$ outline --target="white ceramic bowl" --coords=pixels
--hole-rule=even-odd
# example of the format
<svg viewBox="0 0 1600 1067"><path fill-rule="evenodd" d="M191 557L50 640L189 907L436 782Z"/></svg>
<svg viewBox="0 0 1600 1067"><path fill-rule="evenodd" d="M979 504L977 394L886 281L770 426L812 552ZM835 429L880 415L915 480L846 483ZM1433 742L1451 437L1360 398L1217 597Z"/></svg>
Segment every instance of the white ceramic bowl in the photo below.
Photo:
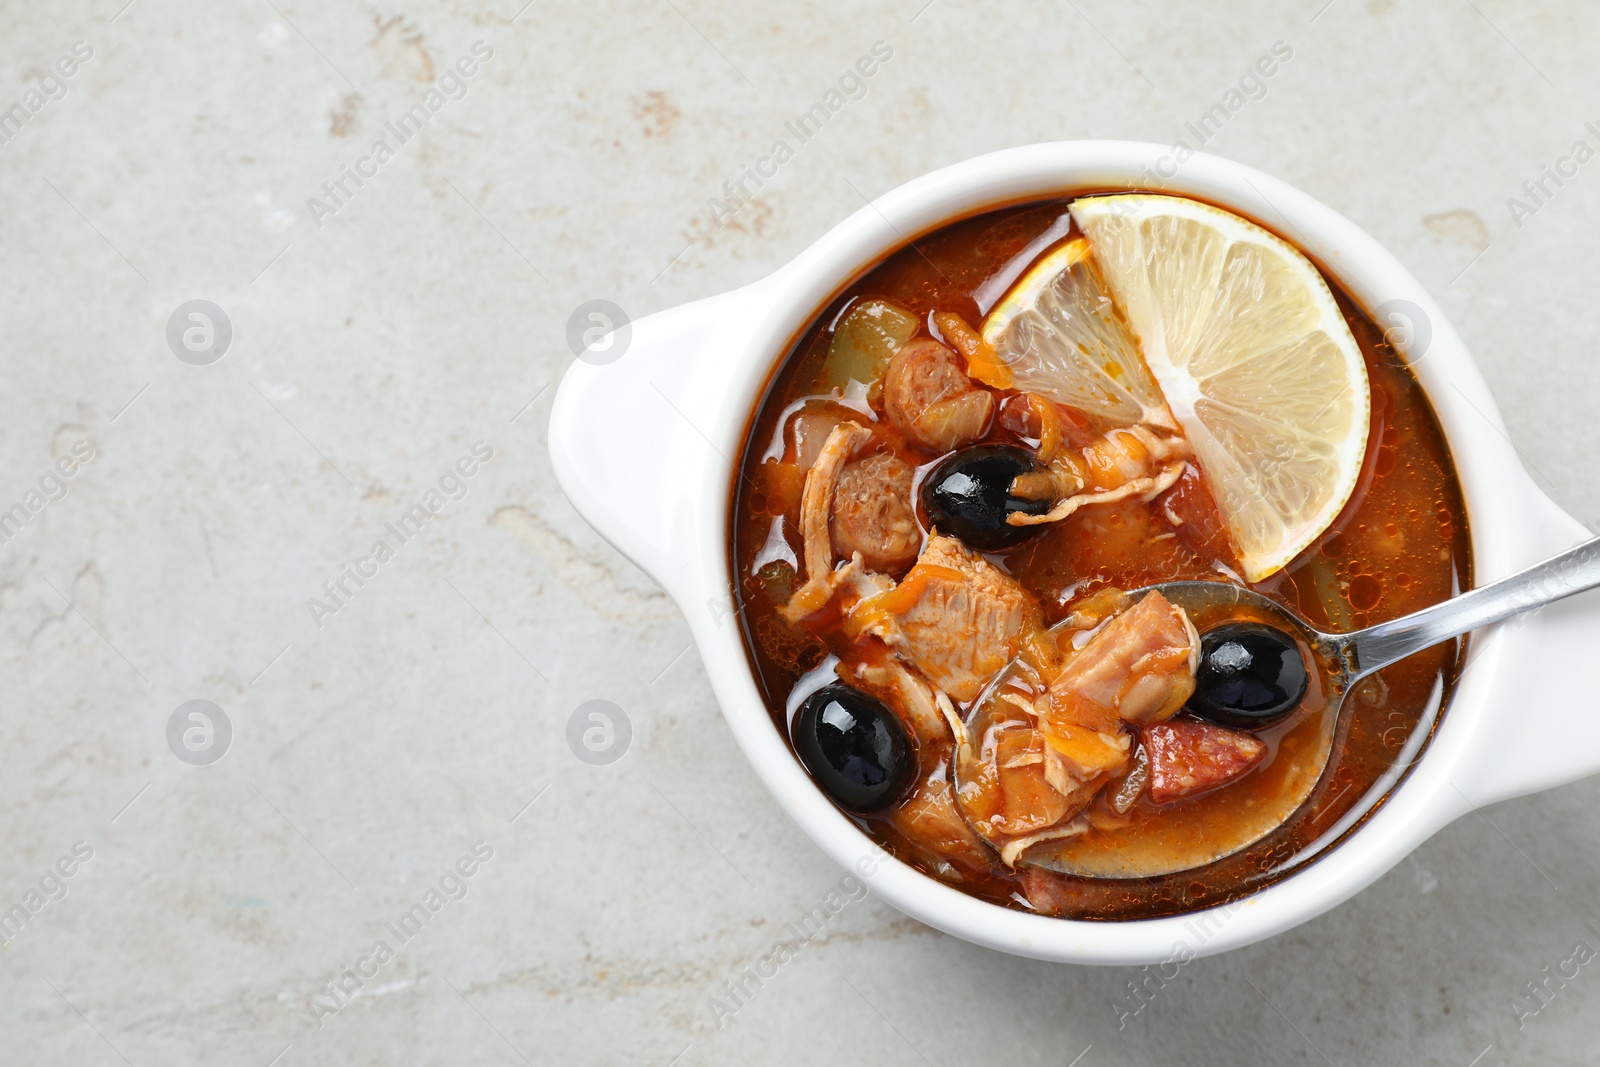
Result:
<svg viewBox="0 0 1600 1067"><path fill-rule="evenodd" d="M723 712L744 753L785 812L835 861L864 875L874 893L917 919L972 942L1039 959L1077 963L1139 964L1242 947L1304 922L1362 890L1438 829L1474 807L1560 784L1600 770L1600 721L1577 665L1600 648L1600 594L1589 594L1473 635L1469 665L1431 742L1414 768L1370 819L1317 861L1233 906L1156 919L1095 923L1051 918L996 906L951 888L888 856L820 793L784 743L757 689L732 609L728 543L730 491L744 431L764 384L796 335L837 292L911 238L987 207L1087 190L1154 187L1150 176L1172 171L1171 149L1146 143L1095 141L1033 145L975 158L908 182L849 217L777 272L751 286L635 321L621 355L608 363L576 361L562 381L551 415L549 445L560 484L577 509L602 535L668 590L686 616ZM1586 530L1543 495L1523 472L1479 371L1440 309L1408 271L1362 230L1321 203L1270 176L1217 157L1195 154L1158 188L1227 205L1265 223L1313 255L1368 309L1401 308L1416 332L1412 362L1441 420L1463 484L1477 581L1495 580L1584 538Z"/></svg>

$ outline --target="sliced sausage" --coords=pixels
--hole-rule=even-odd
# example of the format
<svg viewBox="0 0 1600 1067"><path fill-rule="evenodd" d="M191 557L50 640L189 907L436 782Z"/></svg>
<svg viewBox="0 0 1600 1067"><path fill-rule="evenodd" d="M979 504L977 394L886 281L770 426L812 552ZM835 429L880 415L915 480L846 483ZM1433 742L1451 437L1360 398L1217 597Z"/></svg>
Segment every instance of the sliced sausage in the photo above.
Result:
<svg viewBox="0 0 1600 1067"><path fill-rule="evenodd" d="M884 379L883 398L886 415L892 424L915 443L936 452L945 452L980 438L986 430L995 407L992 393L976 387L962 368L960 357L952 350L935 341L925 339L908 344L891 360Z"/></svg>
<svg viewBox="0 0 1600 1067"><path fill-rule="evenodd" d="M898 575L916 560L922 543L911 499L913 469L892 453L877 453L848 463L840 473L833 496L830 530L835 555L846 560L859 551L868 569Z"/></svg>
<svg viewBox="0 0 1600 1067"><path fill-rule="evenodd" d="M1092 906L1092 893L1084 888L1084 884L1050 871L1030 866L1021 869L1021 892L1034 911L1047 915L1060 916L1084 910Z"/></svg>
<svg viewBox="0 0 1600 1067"><path fill-rule="evenodd" d="M1203 793L1238 779L1258 764L1266 755L1267 745L1250 734L1196 721L1174 720L1142 727L1143 744L1149 756L1149 790L1152 801L1162 803Z"/></svg>

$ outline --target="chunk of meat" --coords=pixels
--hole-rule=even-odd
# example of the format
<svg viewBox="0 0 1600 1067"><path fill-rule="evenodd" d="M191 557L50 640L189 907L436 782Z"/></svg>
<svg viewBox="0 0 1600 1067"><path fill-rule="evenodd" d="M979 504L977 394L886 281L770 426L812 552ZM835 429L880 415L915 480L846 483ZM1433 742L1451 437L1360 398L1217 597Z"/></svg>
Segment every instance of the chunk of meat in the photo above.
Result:
<svg viewBox="0 0 1600 1067"><path fill-rule="evenodd" d="M916 564L896 588L858 603L848 617L846 630L853 635L871 633L878 636L936 686L957 701L970 701L1017 653L1036 610L1027 593L1011 577L954 538L936 534L930 537Z"/></svg>
<svg viewBox="0 0 1600 1067"><path fill-rule="evenodd" d="M817 611L828 602L838 581L834 574L834 552L829 530L829 519L836 486L841 471L855 452L873 438L871 432L853 422L846 422L833 427L806 477L801 504L801 529L804 546L805 582L782 610L787 618L797 621Z"/></svg>
<svg viewBox="0 0 1600 1067"><path fill-rule="evenodd" d="M962 369L956 353L935 341L923 339L905 346L891 361L884 378L883 393L884 408L889 421L914 443L936 452L945 452L982 437L995 407L993 394L975 385Z"/></svg>
<svg viewBox="0 0 1600 1067"><path fill-rule="evenodd" d="M1115 732L1123 721L1136 724L1165 720L1175 714L1193 693L1200 648L1199 637L1184 612L1154 591L1111 620L1078 651L1049 685L1049 709L1040 726L1053 739L1067 735L1069 725L1107 733Z"/></svg>
<svg viewBox="0 0 1600 1067"><path fill-rule="evenodd" d="M1102 732L1071 723L1053 723L1048 735L1048 743L1066 771L1076 780L1086 781L1099 775L1117 772L1127 763L1131 744L1131 735L1119 732Z"/></svg>
<svg viewBox="0 0 1600 1067"><path fill-rule="evenodd" d="M1021 876L1021 892L1035 912L1047 915L1059 916L1088 907L1093 901L1095 895L1080 882L1050 871L1035 867L1025 867Z"/></svg>
<svg viewBox="0 0 1600 1067"><path fill-rule="evenodd" d="M1211 790L1240 778L1258 764L1266 755L1267 745L1250 734L1199 721L1177 720L1142 727L1142 740L1149 757L1149 790L1151 799L1159 803L1191 797Z"/></svg>
<svg viewBox="0 0 1600 1067"><path fill-rule="evenodd" d="M899 716L921 746L930 746L958 741L964 735L964 728L946 696L893 658L880 663L861 663L854 665L842 665L839 669L841 676L853 675L856 680L878 693Z"/></svg>
<svg viewBox="0 0 1600 1067"><path fill-rule="evenodd" d="M1035 703L1020 691L1009 688L975 714L972 727L982 733L975 745L964 745L958 753L960 769L958 803L976 831L994 846L1007 866L1013 866L1027 849L1041 842L1076 835L1088 827L1081 817L1109 776L1095 771L1082 776L1036 729ZM1118 760L1125 760L1126 740L1117 749Z"/></svg>
<svg viewBox="0 0 1600 1067"><path fill-rule="evenodd" d="M1054 826L1067 816L1073 798L1056 789L1047 772L1048 761L1043 737L1027 723L1005 723L992 729L982 748L995 772L999 809L988 821L989 830L1010 836L1026 835Z"/></svg>
<svg viewBox="0 0 1600 1067"><path fill-rule="evenodd" d="M848 559L859 552L865 566L874 570L898 575L917 559L921 538L911 500L913 469L893 453L881 452L849 462L839 474L834 492L829 526L834 553Z"/></svg>
<svg viewBox="0 0 1600 1067"><path fill-rule="evenodd" d="M890 821L905 838L933 856L973 870L989 870L992 856L958 810L946 772L942 766L936 772L923 778L913 793L892 813Z"/></svg>

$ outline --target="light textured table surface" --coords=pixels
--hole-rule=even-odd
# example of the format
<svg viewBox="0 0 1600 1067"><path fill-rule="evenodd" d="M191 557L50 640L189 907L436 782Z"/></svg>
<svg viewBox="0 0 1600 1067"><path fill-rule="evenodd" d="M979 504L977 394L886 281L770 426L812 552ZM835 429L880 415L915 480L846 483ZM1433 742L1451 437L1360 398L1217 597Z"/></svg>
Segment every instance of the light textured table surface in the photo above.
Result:
<svg viewBox="0 0 1600 1067"><path fill-rule="evenodd" d="M557 491L542 438L573 308L601 297L637 316L762 277L874 195L936 167L1002 146L1092 136L1173 142L1281 40L1293 54L1204 146L1282 177L1345 213L1387 245L1439 299L1479 361L1535 479L1580 519L1600 519L1596 270L1600 162L1588 162L1526 218L1506 202L1581 139L1600 149L1600 8L1551 0L1386 0L1070 3L741 4L716 0L577 4L147 0L0 5L0 110L22 105L0 148L0 502L30 515L1 547L0 906L25 908L0 952L0 1061L68 1064L937 1064L1574 1064L1600 1061L1600 963L1584 967L1536 1014L1512 1009L1520 987L1600 939L1599 781L1503 804L1451 826L1352 902L1271 942L1187 966L1133 1019L1113 1007L1137 971L1042 965L981 950L930 930L871 898L851 904L729 1020L711 1001L837 883L840 873L779 813L734 746L673 604L587 528ZM725 227L706 206L880 40L894 55ZM324 592L478 443L494 453L397 553L334 599ZM568 716L596 698L624 708L635 732L620 762L591 767L567 746ZM201 768L179 760L166 735L175 708L198 698L224 708L233 733L225 758ZM223 358L204 367L177 359L166 332L175 308L199 298L221 307L233 331ZM385 126L420 102L430 122L404 142ZM415 937L390 929L444 882ZM80 442L92 459L58 482L52 465ZM370 175L335 198L322 190L348 166Z"/></svg>

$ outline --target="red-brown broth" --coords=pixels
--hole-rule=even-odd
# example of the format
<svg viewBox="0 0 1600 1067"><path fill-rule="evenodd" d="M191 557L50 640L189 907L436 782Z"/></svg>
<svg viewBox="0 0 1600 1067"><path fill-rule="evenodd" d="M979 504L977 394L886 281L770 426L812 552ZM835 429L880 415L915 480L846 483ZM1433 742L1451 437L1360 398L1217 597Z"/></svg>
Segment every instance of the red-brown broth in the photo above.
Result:
<svg viewBox="0 0 1600 1067"><path fill-rule="evenodd" d="M1316 625L1334 633L1369 626L1439 602L1470 586L1471 565L1464 503L1441 429L1422 387L1373 322L1324 271L1365 357L1372 391L1372 423L1366 460L1356 492L1335 523L1288 567L1253 587ZM777 727L788 737L788 710L803 676L816 671L843 638L786 622L752 568L779 518L783 537L797 556L803 554L794 512L775 517L762 466L763 456L783 451L786 418L805 398L823 399L819 374L831 327L853 302L881 297L926 319L935 311L954 311L976 324L1006 285L990 282L983 307L975 296L987 281L1020 268L1019 255L1036 240L1066 236L1062 221L1070 196L1054 200L988 211L921 236L848 286L817 315L777 368L752 419L734 487L730 542L738 612L752 663ZM1133 919L1208 907L1249 894L1284 876L1291 860L1342 818L1392 766L1420 721L1449 694L1459 668L1461 647L1455 642L1422 652L1364 681L1347 699L1347 728L1337 743L1322 784L1299 816L1258 842L1207 867L1152 879L1104 880L1006 870L997 858L985 870L944 862L897 832L886 814L852 818L885 848L928 873L987 900L1017 908L1035 907L1076 918ZM1215 563L1230 561L1231 549L1205 486L1190 479L1168 494L1191 523L1184 536L1152 540L1152 506L1136 501L1088 508L1014 550L988 554L1038 599L1050 624L1066 616L1084 597L1107 587L1129 589L1176 578L1221 578ZM925 773L949 752L922 752ZM986 441L1011 439L997 428ZM1252 789L1249 778L1226 789Z"/></svg>

